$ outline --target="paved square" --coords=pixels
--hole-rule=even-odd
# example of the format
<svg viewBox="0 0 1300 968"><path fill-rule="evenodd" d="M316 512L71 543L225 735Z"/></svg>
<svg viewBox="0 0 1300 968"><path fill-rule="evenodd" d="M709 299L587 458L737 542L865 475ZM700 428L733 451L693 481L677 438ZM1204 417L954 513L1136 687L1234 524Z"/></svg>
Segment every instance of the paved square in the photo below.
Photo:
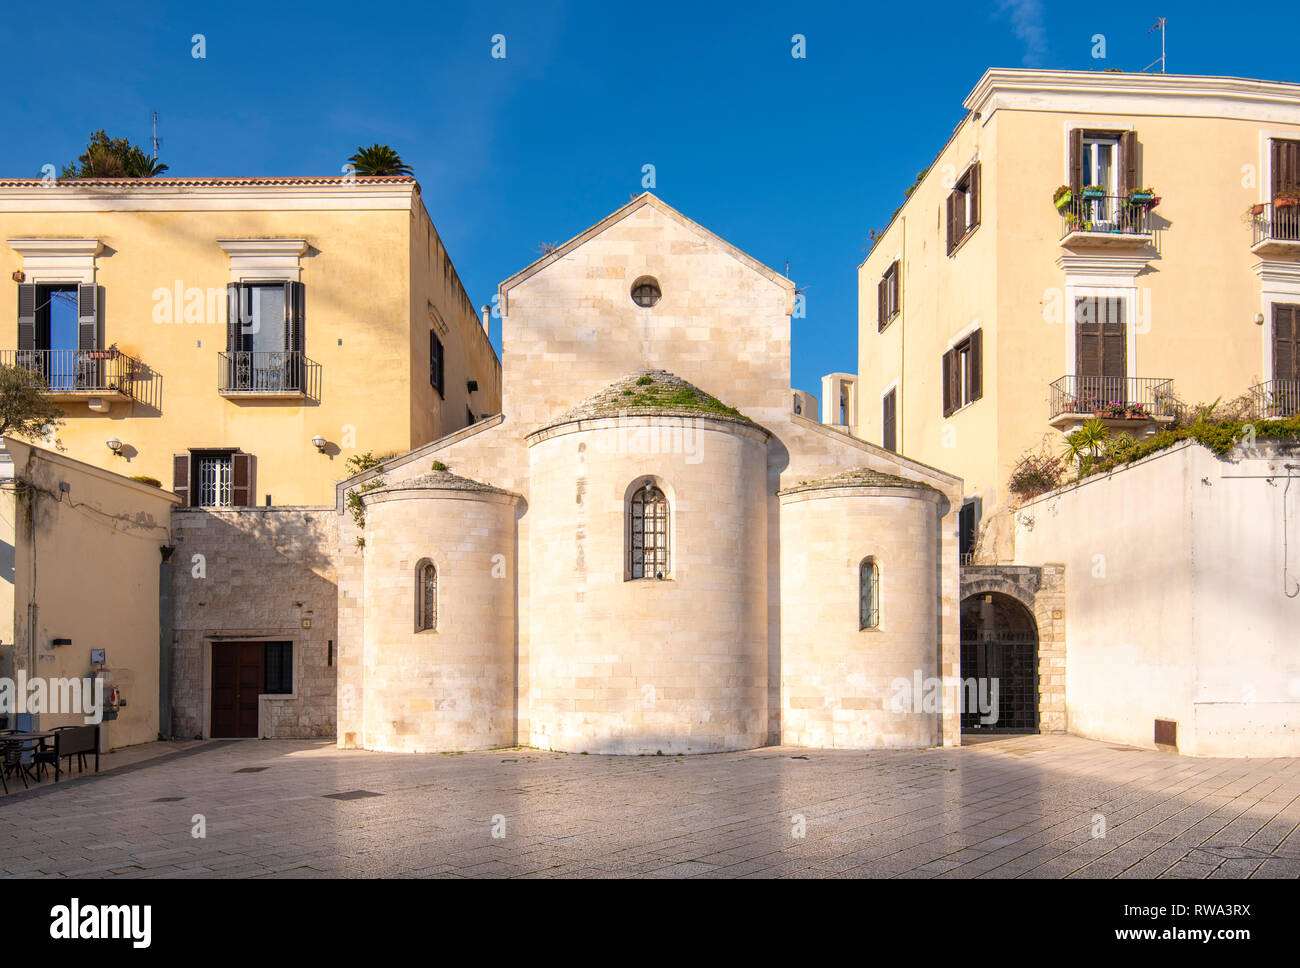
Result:
<svg viewBox="0 0 1300 968"><path fill-rule="evenodd" d="M1300 877L1300 759L1241 760L1193 759L1063 736L1013 736L953 749L862 752L767 748L741 753L686 757L613 757L557 754L524 749L457 754L409 755L343 751L320 741L216 741L116 772L0 797L0 869L9 876L126 877L909 877L1226 877ZM1101 817L1106 836L1092 836ZM192 835L202 821L206 837Z"/></svg>

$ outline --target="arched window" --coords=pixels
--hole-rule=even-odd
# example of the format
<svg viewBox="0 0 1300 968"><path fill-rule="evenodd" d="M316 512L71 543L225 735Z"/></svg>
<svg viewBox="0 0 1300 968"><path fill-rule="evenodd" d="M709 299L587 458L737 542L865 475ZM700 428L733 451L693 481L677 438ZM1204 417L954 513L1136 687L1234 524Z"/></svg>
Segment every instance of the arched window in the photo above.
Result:
<svg viewBox="0 0 1300 968"><path fill-rule="evenodd" d="M652 578L663 579L667 577L670 565L669 552L669 507L666 495L652 481L648 481L633 493L629 507L629 574L631 579Z"/></svg>
<svg viewBox="0 0 1300 968"><path fill-rule="evenodd" d="M436 630L438 619L438 578L436 566L425 558L417 567L417 588L416 592L417 610L416 631Z"/></svg>
<svg viewBox="0 0 1300 968"><path fill-rule="evenodd" d="M860 630L876 629L879 624L879 570L873 558L869 557L861 561L859 574L860 596Z"/></svg>

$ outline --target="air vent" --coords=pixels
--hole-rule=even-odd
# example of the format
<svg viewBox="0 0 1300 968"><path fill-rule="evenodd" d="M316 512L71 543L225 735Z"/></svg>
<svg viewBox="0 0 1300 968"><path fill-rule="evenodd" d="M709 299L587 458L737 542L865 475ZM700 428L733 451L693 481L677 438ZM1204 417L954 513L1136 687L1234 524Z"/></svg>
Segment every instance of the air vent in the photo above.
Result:
<svg viewBox="0 0 1300 968"><path fill-rule="evenodd" d="M1177 749L1177 721L1156 719L1154 723L1154 741L1157 746L1165 746Z"/></svg>

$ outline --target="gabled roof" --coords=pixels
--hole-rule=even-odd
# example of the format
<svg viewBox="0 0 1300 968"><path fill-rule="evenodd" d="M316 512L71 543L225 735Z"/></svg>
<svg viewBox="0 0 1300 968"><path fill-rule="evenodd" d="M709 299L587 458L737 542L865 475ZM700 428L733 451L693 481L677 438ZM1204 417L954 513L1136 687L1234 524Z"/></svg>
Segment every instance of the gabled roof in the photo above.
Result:
<svg viewBox="0 0 1300 968"><path fill-rule="evenodd" d="M792 293L796 286L791 280L753 258L647 191L636 197L610 215L510 277L499 285L499 302L503 316L508 310L508 291L560 259L564 258L568 253L644 207L650 206L729 254L744 265Z"/></svg>

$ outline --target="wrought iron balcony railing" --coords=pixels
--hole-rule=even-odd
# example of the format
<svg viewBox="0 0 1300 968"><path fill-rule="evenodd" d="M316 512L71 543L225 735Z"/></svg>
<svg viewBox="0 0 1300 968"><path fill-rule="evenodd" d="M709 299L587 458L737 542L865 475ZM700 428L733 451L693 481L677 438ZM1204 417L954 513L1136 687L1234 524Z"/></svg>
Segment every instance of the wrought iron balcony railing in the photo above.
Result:
<svg viewBox="0 0 1300 968"><path fill-rule="evenodd" d="M1061 239L1077 232L1096 233L1120 236L1147 236L1152 233L1150 208L1145 204L1132 202L1125 196L1109 196L1089 197L1085 195L1077 195L1061 210L1062 230Z"/></svg>
<svg viewBox="0 0 1300 968"><path fill-rule="evenodd" d="M1263 209L1252 216L1253 234L1253 246L1271 242L1289 242L1300 243L1300 206L1277 207L1274 203L1266 203L1255 208Z"/></svg>
<svg viewBox="0 0 1300 968"><path fill-rule="evenodd" d="M15 350L0 352L0 363L17 366L41 376L46 384L46 391L52 395L119 395L131 398L134 394L134 383L142 375L144 368L141 362L113 348L88 350L60 349Z"/></svg>
<svg viewBox="0 0 1300 968"><path fill-rule="evenodd" d="M220 393L232 395L299 395L314 398L318 395L320 365L308 359L300 352L278 351L237 351L218 353L218 387Z"/></svg>
<svg viewBox="0 0 1300 968"><path fill-rule="evenodd" d="M1097 416L1109 419L1146 419L1177 417L1178 402L1174 396L1172 380L1165 378L1136 378L1071 375L1062 377L1051 384L1051 419L1066 414Z"/></svg>
<svg viewBox="0 0 1300 968"><path fill-rule="evenodd" d="M1300 414L1300 379L1283 379L1261 383L1250 388L1253 419L1280 419L1292 417Z"/></svg>

